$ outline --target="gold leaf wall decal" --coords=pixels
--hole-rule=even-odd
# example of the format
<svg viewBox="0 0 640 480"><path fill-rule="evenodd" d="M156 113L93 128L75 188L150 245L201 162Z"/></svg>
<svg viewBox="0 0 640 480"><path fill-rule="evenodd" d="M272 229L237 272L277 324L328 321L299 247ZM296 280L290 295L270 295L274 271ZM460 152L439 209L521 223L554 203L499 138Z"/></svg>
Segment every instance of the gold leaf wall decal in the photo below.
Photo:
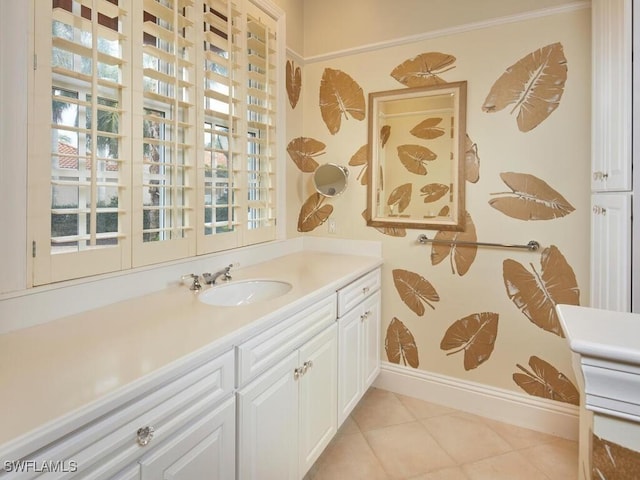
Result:
<svg viewBox="0 0 640 480"><path fill-rule="evenodd" d="M431 260L432 265L437 265L445 259L449 256L452 273L462 276L466 274L474 261L477 253L477 246L466 246L436 243L432 243ZM477 242L475 226L469 213L466 213L464 231L460 232L448 231L440 231L435 235L434 240L443 241L452 241Z"/></svg>
<svg viewBox="0 0 640 480"><path fill-rule="evenodd" d="M388 236L397 237L406 237L406 229L399 227L388 226L390 227L373 227L380 232ZM367 219L367 210L365 209L362 213L363 218Z"/></svg>
<svg viewBox="0 0 640 480"><path fill-rule="evenodd" d="M434 309L436 308L429 302L435 302L439 301L439 296L432 284L419 274L407 270L399 269L394 269L392 272L394 284L402 301L415 313L419 316L423 316L425 311L423 303Z"/></svg>
<svg viewBox="0 0 640 480"><path fill-rule="evenodd" d="M351 158L348 163L351 166L363 166L363 167L357 177L358 180L360 180L361 185L367 185L367 181L368 177L367 173L368 163L368 144L366 144L361 147L358 150Z"/></svg>
<svg viewBox="0 0 640 480"><path fill-rule="evenodd" d="M465 143L465 180L471 183L477 183L479 179L480 160L478 154L477 144L471 140L468 134L466 134Z"/></svg>
<svg viewBox="0 0 640 480"><path fill-rule="evenodd" d="M419 367L419 360L417 346L414 337L407 327L398 319L394 317L387 330L385 340L385 350L389 361L396 364L400 364L409 365L414 368Z"/></svg>
<svg viewBox="0 0 640 480"><path fill-rule="evenodd" d="M511 113L518 110L517 120L518 128L523 132L530 131L547 118L558 106L562 97L567 76L567 63L563 50L562 44L558 42L536 50L509 67L493 85L482 107L483 111L490 113L499 111L514 103Z"/></svg>
<svg viewBox="0 0 640 480"><path fill-rule="evenodd" d="M437 156L435 153L426 147L419 145L407 144L405 145L401 145L397 147L398 157L402 163L409 172L421 175L426 175L427 173L426 162L436 160Z"/></svg>
<svg viewBox="0 0 640 480"><path fill-rule="evenodd" d="M456 67L451 65L457 60L454 56L438 52L426 52L406 61L395 67L391 74L392 77L401 83L409 87L414 87L436 85L446 83L443 79L437 76Z"/></svg>
<svg viewBox="0 0 640 480"><path fill-rule="evenodd" d="M389 125L383 125L380 130L380 137L381 147L384 148L385 144L386 144L390 137L391 130L391 126Z"/></svg>
<svg viewBox="0 0 640 480"><path fill-rule="evenodd" d="M321 80L319 98L319 102L322 118L327 127L332 135L339 131L341 124L343 114L346 120L350 114L355 120L363 120L365 117L365 99L362 88L347 74L340 70L325 68Z"/></svg>
<svg viewBox="0 0 640 480"><path fill-rule="evenodd" d="M408 183L400 186L394 189L391 193L386 204L390 206L397 205L399 212L403 212L409 204L411 199L412 189L412 183Z"/></svg>
<svg viewBox="0 0 640 480"><path fill-rule="evenodd" d="M556 246L553 245L544 249L541 255L541 274L530 264L532 272L528 271L523 265L513 259L506 259L503 263L503 274L504 282L508 296L532 323L543 329L564 338L564 334L555 309L557 304L579 305L579 291L573 270Z"/></svg>
<svg viewBox="0 0 640 480"><path fill-rule="evenodd" d="M600 437L592 433L592 479L627 480L636 480L640 478L640 452L636 451Z"/></svg>
<svg viewBox="0 0 640 480"><path fill-rule="evenodd" d="M297 137L289 142L287 149L289 155L299 169L303 172L314 172L319 164L314 159L314 157L324 154L323 150L324 150L326 146L323 142L307 137Z"/></svg>
<svg viewBox="0 0 640 480"><path fill-rule="evenodd" d="M543 360L535 356L531 356L528 363L532 370L532 372L518 364L515 366L525 373L514 373L513 378L514 382L529 394L543 398L555 400L575 405L579 405L579 393L577 389L567 377L550 364Z"/></svg>
<svg viewBox="0 0 640 480"><path fill-rule="evenodd" d="M410 132L413 135L419 138L426 139L435 139L445 134L443 127L436 127L442 120L442 118L433 117L435 118L429 118L424 120L411 129Z"/></svg>
<svg viewBox="0 0 640 480"><path fill-rule="evenodd" d="M333 206L328 204L323 206L322 204L326 197L316 192L309 197L302 206L298 219L298 231L303 232L308 232L313 230L317 227L325 222L333 211Z"/></svg>
<svg viewBox="0 0 640 480"><path fill-rule="evenodd" d="M489 200L489 205L510 217L522 220L547 220L562 217L569 214L575 210L573 206L559 193L542 180L530 174L507 172L500 173L503 182L513 191L496 194L503 196Z"/></svg>
<svg viewBox="0 0 640 480"><path fill-rule="evenodd" d="M449 355L464 351L464 367L467 371L476 368L488 359L492 353L497 335L498 322L499 314L490 312L485 312L481 313L475 313L458 320L448 328L440 344L440 349L445 350L457 349L446 354Z"/></svg>
<svg viewBox="0 0 640 480"><path fill-rule="evenodd" d="M438 200L444 196L449 190L449 186L442 184L432 183L424 186L419 190L424 197L424 203L429 203L434 202Z"/></svg>
<svg viewBox="0 0 640 480"><path fill-rule="evenodd" d="M448 216L450 211L450 210L449 206L446 205L439 211L438 216Z"/></svg>
<svg viewBox="0 0 640 480"><path fill-rule="evenodd" d="M286 66L286 89L289 101L292 108L295 108L299 99L302 84L301 75L301 71L300 67L294 67L294 63L287 59Z"/></svg>

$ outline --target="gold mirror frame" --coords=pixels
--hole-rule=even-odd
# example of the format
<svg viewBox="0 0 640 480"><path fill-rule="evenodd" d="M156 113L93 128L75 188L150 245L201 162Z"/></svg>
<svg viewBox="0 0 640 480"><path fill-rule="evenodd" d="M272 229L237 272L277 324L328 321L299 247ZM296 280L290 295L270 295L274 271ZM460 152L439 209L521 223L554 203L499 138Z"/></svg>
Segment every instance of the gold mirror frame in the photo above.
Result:
<svg viewBox="0 0 640 480"><path fill-rule="evenodd" d="M369 93L368 138L367 225L377 227L463 231L465 223L465 176L464 172L466 125L466 80L423 87L419 87Z"/></svg>

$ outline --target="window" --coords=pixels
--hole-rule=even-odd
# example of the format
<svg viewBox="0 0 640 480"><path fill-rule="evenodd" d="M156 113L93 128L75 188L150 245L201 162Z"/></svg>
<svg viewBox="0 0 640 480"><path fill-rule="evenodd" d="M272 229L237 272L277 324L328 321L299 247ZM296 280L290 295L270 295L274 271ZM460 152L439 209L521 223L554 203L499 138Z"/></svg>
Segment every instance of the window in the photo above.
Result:
<svg viewBox="0 0 640 480"><path fill-rule="evenodd" d="M50 0L50 10L35 9L37 67L33 77L33 116L30 122L29 205L30 229L34 247L33 274L34 285L168 261L275 239L278 78L282 47L276 36L282 17L259 6L260 0L85 0Z"/></svg>

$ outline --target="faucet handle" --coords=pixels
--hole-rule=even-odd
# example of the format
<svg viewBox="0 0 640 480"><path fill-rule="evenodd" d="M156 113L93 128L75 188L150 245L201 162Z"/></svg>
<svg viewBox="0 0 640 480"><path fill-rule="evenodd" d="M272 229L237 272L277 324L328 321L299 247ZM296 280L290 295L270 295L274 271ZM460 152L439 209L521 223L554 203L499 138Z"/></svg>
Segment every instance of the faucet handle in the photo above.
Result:
<svg viewBox="0 0 640 480"><path fill-rule="evenodd" d="M232 264L229 264L224 270L223 276L226 281L228 281L232 279L232 277L230 273L231 268L235 265Z"/></svg>
<svg viewBox="0 0 640 480"><path fill-rule="evenodd" d="M189 273L191 274L186 274L181 276L181 279L183 282L188 279L193 279L192 285L190 286L190 290L195 291L200 291L202 287L199 276L197 274Z"/></svg>

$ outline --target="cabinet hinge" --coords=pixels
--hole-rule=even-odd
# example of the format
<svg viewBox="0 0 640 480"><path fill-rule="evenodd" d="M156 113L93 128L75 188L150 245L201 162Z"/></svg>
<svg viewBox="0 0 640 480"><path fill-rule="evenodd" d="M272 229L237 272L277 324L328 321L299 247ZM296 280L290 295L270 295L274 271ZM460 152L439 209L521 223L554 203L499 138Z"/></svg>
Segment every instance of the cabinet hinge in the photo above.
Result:
<svg viewBox="0 0 640 480"><path fill-rule="evenodd" d="M32 241L32 258L35 258L36 256L36 241Z"/></svg>

